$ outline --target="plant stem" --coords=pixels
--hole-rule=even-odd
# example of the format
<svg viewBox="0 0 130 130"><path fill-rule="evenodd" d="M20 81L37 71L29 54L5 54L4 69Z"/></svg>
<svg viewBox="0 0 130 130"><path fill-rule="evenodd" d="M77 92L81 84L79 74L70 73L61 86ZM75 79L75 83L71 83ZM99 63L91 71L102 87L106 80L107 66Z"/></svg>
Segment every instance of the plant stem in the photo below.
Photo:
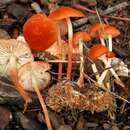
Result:
<svg viewBox="0 0 130 130"><path fill-rule="evenodd" d="M108 46L110 52L112 52L112 36L110 35L108 35L109 44L109 48Z"/></svg>
<svg viewBox="0 0 130 130"><path fill-rule="evenodd" d="M71 80L72 64L72 56L73 46L72 39L73 35L73 31L72 24L70 18L66 18L67 23L68 27L68 45L69 43L68 48L68 61L67 74L67 80Z"/></svg>
<svg viewBox="0 0 130 130"><path fill-rule="evenodd" d="M45 116L46 123L48 130L52 130L52 128L49 116L47 108L43 98L38 88L36 80L32 77L32 81L34 89L37 95L43 110L43 112Z"/></svg>
<svg viewBox="0 0 130 130"><path fill-rule="evenodd" d="M80 61L80 76L78 81L79 87L82 87L84 84L84 61L83 48L83 44L84 44L82 40L79 40L79 47Z"/></svg>

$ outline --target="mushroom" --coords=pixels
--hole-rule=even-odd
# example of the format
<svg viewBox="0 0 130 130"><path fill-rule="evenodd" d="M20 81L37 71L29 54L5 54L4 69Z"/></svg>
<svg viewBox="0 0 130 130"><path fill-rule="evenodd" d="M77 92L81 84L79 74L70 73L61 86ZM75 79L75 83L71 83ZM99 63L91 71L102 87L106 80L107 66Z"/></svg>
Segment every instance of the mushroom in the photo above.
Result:
<svg viewBox="0 0 130 130"><path fill-rule="evenodd" d="M46 17L45 14L44 14L39 13L35 15L28 19L25 23L23 27L23 32L25 39L29 45L32 50L41 51L45 50L51 46L55 41L57 41L58 32L57 27L55 23L56 22L54 22Z"/></svg>
<svg viewBox="0 0 130 130"><path fill-rule="evenodd" d="M68 52L68 60L67 75L67 80L70 80L71 79L72 63L72 55L73 45L72 41L73 33L72 24L70 18L71 17L84 17L85 15L79 11L76 10L72 8L63 6L64 7L61 7L51 12L49 16L48 16L49 18L54 20L57 21L61 20L66 19L68 27L68 45L69 43Z"/></svg>
<svg viewBox="0 0 130 130"><path fill-rule="evenodd" d="M80 61L80 76L78 82L78 83L81 88L84 84L84 60L83 49L83 45L85 41L87 41L91 40L90 35L86 32L76 32L73 37L73 42L74 46L73 44L74 47L78 46L79 47Z"/></svg>
<svg viewBox="0 0 130 130"><path fill-rule="evenodd" d="M100 57L108 52L108 50L104 45L100 44L96 44L94 45L89 49L88 53L88 57L93 61L100 58ZM91 65L94 73L98 73L98 71L96 67L95 63L94 63ZM97 82L99 79L99 75L100 74L96 75Z"/></svg>
<svg viewBox="0 0 130 130"><path fill-rule="evenodd" d="M104 31L100 32L100 37L106 39L108 39L109 43L108 41L109 45L108 46L110 52L111 50L112 52L112 38L117 36L120 35L120 31L114 27L109 25L106 27L105 27Z"/></svg>
<svg viewBox="0 0 130 130"><path fill-rule="evenodd" d="M38 97L43 110L43 112L45 116L46 123L48 128L48 130L52 130L52 127L50 121L49 116L46 105L44 101L44 99L41 94L40 91L41 90L45 88L49 84L50 80L50 75L47 71L50 69L50 65L48 63L44 62L31 62L24 64L19 70L18 74L19 80L19 82L24 88L25 89L29 91L35 91Z"/></svg>
<svg viewBox="0 0 130 130"><path fill-rule="evenodd" d="M30 98L22 87L19 83L18 80L17 69L21 67L20 66L26 63L34 60L33 57L32 53L31 53L30 49L27 44L21 41L18 41L14 39L4 40L5 39L1 40L0 41L0 71L1 75L8 77L10 77L16 87L16 88L24 99L27 104L28 101L29 103L31 99Z"/></svg>
<svg viewBox="0 0 130 130"><path fill-rule="evenodd" d="M98 58L99 59L103 61L105 65L105 68L110 68L108 69L107 69L99 76L97 80L100 85L102 85L102 83L108 71L109 70L111 70L110 71L115 78L117 80L118 80L119 83L123 86L124 86L122 82L118 76L113 68L112 69L110 64L111 62L111 58L107 58L109 59L107 61L106 53L107 55L109 51L108 50L106 47L100 44L96 44L92 47L91 47L88 53L88 57L92 60L94 60Z"/></svg>
<svg viewBox="0 0 130 130"><path fill-rule="evenodd" d="M91 27L90 27L89 31L88 31L92 38L93 37L94 38L99 37L101 42L101 44L105 46L105 42L103 37L100 36L100 33L105 31L105 29L108 25L109 27L109 25L101 23L96 23L96 24Z"/></svg>

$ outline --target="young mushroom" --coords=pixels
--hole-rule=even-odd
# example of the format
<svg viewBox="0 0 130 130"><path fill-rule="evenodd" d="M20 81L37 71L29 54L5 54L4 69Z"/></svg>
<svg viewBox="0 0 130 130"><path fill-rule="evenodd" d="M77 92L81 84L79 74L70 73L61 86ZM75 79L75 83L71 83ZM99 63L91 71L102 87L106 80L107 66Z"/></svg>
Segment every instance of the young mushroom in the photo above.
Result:
<svg viewBox="0 0 130 130"><path fill-rule="evenodd" d="M103 37L100 36L100 33L105 31L105 29L108 25L109 27L109 25L101 23L96 23L96 24L91 27L90 27L89 31L88 31L92 38L93 37L94 38L99 37L101 42L101 44L105 46L105 42Z"/></svg>
<svg viewBox="0 0 130 130"><path fill-rule="evenodd" d="M111 70L110 71L117 81L121 83L119 84L122 84L123 87L123 83L122 82L116 73L112 67L111 69L111 63L110 65L111 61L111 57L110 59L109 57L107 61L106 53L107 55L109 51L108 50L106 47L100 44L97 44L92 47L90 49L88 53L89 58L92 60L94 60L98 58L99 59L105 64L105 68L110 68L108 69L106 69L97 80L98 82L98 84L102 85L102 83L108 71L109 70Z"/></svg>
<svg viewBox="0 0 130 130"><path fill-rule="evenodd" d="M86 32L76 32L73 37L73 43L74 45L72 46L77 47L78 45L80 57L80 76L78 82L79 87L82 87L84 84L84 61L83 46L84 42L87 41L91 40L91 39L90 35Z"/></svg>
<svg viewBox="0 0 130 130"><path fill-rule="evenodd" d="M26 103L30 102L31 99L30 98L26 93L22 86L19 84L18 80L18 76L17 72L18 68L20 68L22 65L28 63L26 62L30 62L34 60L33 57L32 53L31 53L30 49L27 44L21 41L18 41L14 39L11 39L7 40L0 40L0 72L2 76L5 76L10 77L16 87L16 88L24 99Z"/></svg>
<svg viewBox="0 0 130 130"><path fill-rule="evenodd" d="M85 15L79 11L76 10L72 8L63 6L64 7L61 7L51 12L49 16L48 16L49 18L54 20L57 21L61 20L66 19L68 27L68 45L69 43L68 52L68 61L67 76L67 80L70 80L71 79L72 63L72 55L73 45L72 41L73 35L72 23L71 22L70 17L84 17Z"/></svg>
<svg viewBox="0 0 130 130"><path fill-rule="evenodd" d="M113 52L112 51L112 38L114 37L118 37L116 36L120 35L120 31L114 27L110 25L106 26L108 27L105 27L104 31L100 32L100 37L106 39L108 39L109 46L108 44L109 51Z"/></svg>
<svg viewBox="0 0 130 130"><path fill-rule="evenodd" d="M25 90L34 92L35 91L38 97L43 110L43 112L45 116L46 123L48 128L48 130L52 130L52 127L50 121L49 116L46 105L45 104L44 99L41 94L40 91L41 90L45 88L49 84L50 80L50 75L47 71L50 69L50 65L48 63L44 62L31 62L27 63L20 68L18 74L19 79L19 83L23 86Z"/></svg>
<svg viewBox="0 0 130 130"><path fill-rule="evenodd" d="M96 44L94 45L89 49L88 53L88 57L93 61L100 58L100 57L108 52L108 50L104 45L100 44ZM98 72L96 67L95 63L92 64L92 68L95 74L96 73ZM96 75L97 82L99 79L99 75Z"/></svg>

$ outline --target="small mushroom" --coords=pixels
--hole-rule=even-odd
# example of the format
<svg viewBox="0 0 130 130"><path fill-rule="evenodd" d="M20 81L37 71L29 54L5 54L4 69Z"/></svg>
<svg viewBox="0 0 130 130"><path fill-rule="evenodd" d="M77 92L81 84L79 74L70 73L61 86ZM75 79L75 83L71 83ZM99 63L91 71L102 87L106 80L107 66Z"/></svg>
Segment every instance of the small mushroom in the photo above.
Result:
<svg viewBox="0 0 130 130"><path fill-rule="evenodd" d="M71 79L72 63L72 57L73 45L72 41L73 35L72 23L71 22L70 17L84 17L85 15L79 11L76 10L72 8L63 6L64 7L61 7L51 12L49 16L48 16L49 18L54 20L57 21L61 20L66 19L68 27L68 45L69 43L68 52L68 61L67 76L67 80L70 80Z"/></svg>
<svg viewBox="0 0 130 130"><path fill-rule="evenodd" d="M78 43L80 58L80 76L78 81L79 87L82 87L84 84L84 61L83 46L84 42L87 41L91 40L90 35L86 32L76 32L73 37L73 43L75 48L77 46L77 42Z"/></svg>
<svg viewBox="0 0 130 130"><path fill-rule="evenodd" d="M97 23L95 24L91 27L90 27L89 31L88 31L92 38L93 37L94 38L99 37L101 42L101 44L105 46L105 42L103 37L100 36L100 33L105 31L105 29L108 25L109 27L109 25L101 23Z"/></svg>
<svg viewBox="0 0 130 130"><path fill-rule="evenodd" d="M18 41L14 39L4 40L5 39L1 40L0 41L0 71L1 75L5 76L10 77L16 87L16 88L19 92L26 102L26 103L30 101L31 100L29 96L27 95L25 91L21 86L18 81L18 77L17 72L18 68L21 68L19 67L26 63L34 60L33 57L32 53L31 53L30 49L27 44L21 41Z"/></svg>
<svg viewBox="0 0 130 130"><path fill-rule="evenodd" d="M44 62L31 62L27 63L20 68L18 73L19 81L19 82L24 88L25 89L29 91L35 91L38 97L43 110L43 112L45 116L46 123L48 128L48 130L52 130L52 127L50 121L49 116L46 105L44 101L44 99L41 94L40 91L41 90L48 86L48 85L50 81L50 75L47 71L50 69L50 65L48 63Z"/></svg>
<svg viewBox="0 0 130 130"><path fill-rule="evenodd" d="M100 85L101 85L108 71L109 70L111 70L110 71L115 78L117 81L118 79L118 83L119 81L121 85L124 86L122 82L118 76L113 68L111 68L111 63L110 65L111 61L111 57L110 59L109 57L107 61L106 53L107 55L109 51L108 50L106 47L100 44L97 44L92 47L90 49L88 53L89 58L92 60L94 60L98 58L99 59L103 61L105 65L105 68L110 68L108 69L107 69L99 76L97 80Z"/></svg>
<svg viewBox="0 0 130 130"><path fill-rule="evenodd" d="M88 52L88 56L92 61L97 59L108 52L108 50L104 45L100 44L96 44L94 45L90 48ZM94 63L91 65L94 72L94 73L98 73L98 71L96 67L95 63ZM96 76L97 82L99 79L99 74L97 74Z"/></svg>
<svg viewBox="0 0 130 130"><path fill-rule="evenodd" d="M109 47L108 45L109 51L112 51L112 38L114 37L118 37L116 36L120 35L120 31L114 27L109 25L106 27L105 27L104 31L100 32L100 37L106 39L107 38L109 42Z"/></svg>

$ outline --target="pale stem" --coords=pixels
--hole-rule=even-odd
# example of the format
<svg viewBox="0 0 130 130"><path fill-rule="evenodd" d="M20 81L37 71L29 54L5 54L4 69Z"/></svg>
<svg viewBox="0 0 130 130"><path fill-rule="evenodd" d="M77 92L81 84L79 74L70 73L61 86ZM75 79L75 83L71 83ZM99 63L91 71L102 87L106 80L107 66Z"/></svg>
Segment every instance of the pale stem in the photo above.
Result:
<svg viewBox="0 0 130 130"><path fill-rule="evenodd" d="M83 49L83 44L84 44L82 40L79 40L79 47L80 61L80 76L78 81L79 87L82 87L84 83L84 62Z"/></svg>
<svg viewBox="0 0 130 130"><path fill-rule="evenodd" d="M104 46L105 46L105 42L104 38L102 38L100 37L101 44Z"/></svg>
<svg viewBox="0 0 130 130"><path fill-rule="evenodd" d="M107 73L109 69L108 69L104 71L103 72L100 77L98 81L99 84L102 84L103 81L106 76ZM110 61L108 61L106 65L105 63L105 68L109 68L110 66ZM105 59L101 58L104 59L102 61Z"/></svg>
<svg viewBox="0 0 130 130"><path fill-rule="evenodd" d="M73 45L72 41L73 35L73 31L72 24L70 18L66 18L67 23L68 27L68 45L69 43L68 48L68 61L67 74L67 80L71 80L72 64L72 57Z"/></svg>
<svg viewBox="0 0 130 130"><path fill-rule="evenodd" d="M47 126L48 130L52 130L52 128L49 116L47 108L43 98L38 88L38 86L35 78L32 77L32 81L34 89L37 95L43 110L43 114L44 113Z"/></svg>
<svg viewBox="0 0 130 130"><path fill-rule="evenodd" d="M96 78L98 82L99 76L99 74L96 66L94 62L93 64L91 64L92 69L93 71L96 75Z"/></svg>
<svg viewBox="0 0 130 130"><path fill-rule="evenodd" d="M112 37L113 36L109 35L108 36L109 46L108 44L109 48L108 46L110 52L112 52Z"/></svg>
<svg viewBox="0 0 130 130"><path fill-rule="evenodd" d="M62 60L62 47L61 36L59 26L58 28L58 39L59 53L59 60ZM62 64L63 63L59 62L58 73L58 80L61 81L62 79Z"/></svg>

